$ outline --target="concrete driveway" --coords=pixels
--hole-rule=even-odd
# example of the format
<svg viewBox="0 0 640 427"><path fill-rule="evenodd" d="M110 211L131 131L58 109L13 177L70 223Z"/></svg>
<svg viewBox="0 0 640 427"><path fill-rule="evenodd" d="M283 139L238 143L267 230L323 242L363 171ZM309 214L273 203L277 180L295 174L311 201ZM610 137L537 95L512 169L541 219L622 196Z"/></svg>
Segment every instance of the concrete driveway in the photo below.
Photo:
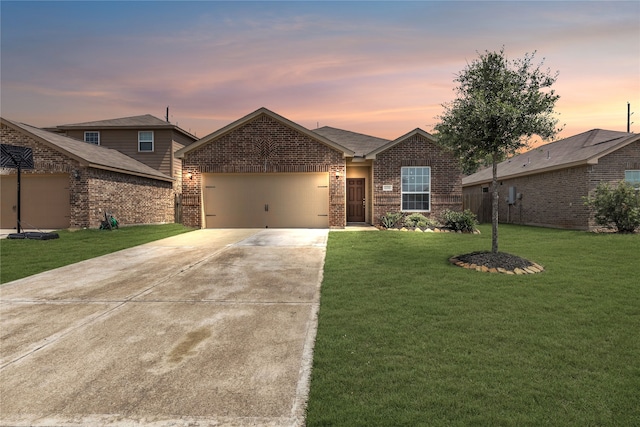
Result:
<svg viewBox="0 0 640 427"><path fill-rule="evenodd" d="M303 425L317 321L320 288L328 230L259 230L198 230L36 275L0 286L0 426L139 426L248 426L282 426Z"/></svg>

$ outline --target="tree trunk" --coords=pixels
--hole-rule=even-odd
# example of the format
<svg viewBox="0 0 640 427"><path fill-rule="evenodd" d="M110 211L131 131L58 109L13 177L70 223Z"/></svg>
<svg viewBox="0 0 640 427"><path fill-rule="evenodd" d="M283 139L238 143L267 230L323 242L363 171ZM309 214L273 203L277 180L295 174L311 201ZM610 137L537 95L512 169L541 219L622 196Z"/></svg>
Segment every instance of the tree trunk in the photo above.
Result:
<svg viewBox="0 0 640 427"><path fill-rule="evenodd" d="M493 174L492 185L492 253L498 253L498 214L499 194L498 190L497 167L497 158L496 154L493 154L492 159L492 170Z"/></svg>

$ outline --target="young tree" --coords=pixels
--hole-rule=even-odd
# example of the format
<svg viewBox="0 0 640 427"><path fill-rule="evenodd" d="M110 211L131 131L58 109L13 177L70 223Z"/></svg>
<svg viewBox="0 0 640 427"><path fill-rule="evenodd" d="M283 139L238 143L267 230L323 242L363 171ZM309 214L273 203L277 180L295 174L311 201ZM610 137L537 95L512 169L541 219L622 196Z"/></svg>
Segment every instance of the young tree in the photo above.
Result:
<svg viewBox="0 0 640 427"><path fill-rule="evenodd" d="M457 98L449 104L443 104L444 112L435 128L440 142L449 147L460 158L463 170L468 173L474 172L483 159L490 157L493 171L492 193L492 253L498 253L498 196L497 164L520 149L527 146L531 136L537 135L546 140L555 137L561 129L556 128L558 121L555 116L554 107L559 97L551 87L557 78L557 73L551 74L549 70L541 70L542 62L536 66L533 62L535 53L525 54L524 58L511 61L507 59L503 48L498 52L484 52L455 77Z"/></svg>

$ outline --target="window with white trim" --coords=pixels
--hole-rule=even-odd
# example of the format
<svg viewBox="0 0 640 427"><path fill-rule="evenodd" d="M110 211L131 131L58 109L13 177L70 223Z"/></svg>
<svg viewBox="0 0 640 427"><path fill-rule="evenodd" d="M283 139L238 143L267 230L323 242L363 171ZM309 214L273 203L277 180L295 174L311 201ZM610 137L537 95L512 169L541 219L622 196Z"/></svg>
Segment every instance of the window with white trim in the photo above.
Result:
<svg viewBox="0 0 640 427"><path fill-rule="evenodd" d="M154 131L139 131L138 134L139 135L138 142L138 152L154 152Z"/></svg>
<svg viewBox="0 0 640 427"><path fill-rule="evenodd" d="M402 167L401 171L402 191L402 211L430 211L430 167Z"/></svg>
<svg viewBox="0 0 640 427"><path fill-rule="evenodd" d="M91 144L100 145L100 135L99 131L85 131L84 134L84 141Z"/></svg>
<svg viewBox="0 0 640 427"><path fill-rule="evenodd" d="M640 190L640 170L626 170L625 173L625 181L631 185L637 190Z"/></svg>

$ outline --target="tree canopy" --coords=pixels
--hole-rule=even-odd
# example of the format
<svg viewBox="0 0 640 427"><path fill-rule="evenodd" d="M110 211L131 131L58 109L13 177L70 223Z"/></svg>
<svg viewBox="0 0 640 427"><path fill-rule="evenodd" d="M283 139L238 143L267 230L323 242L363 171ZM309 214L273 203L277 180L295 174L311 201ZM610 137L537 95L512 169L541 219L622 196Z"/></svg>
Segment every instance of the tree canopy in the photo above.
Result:
<svg viewBox="0 0 640 427"><path fill-rule="evenodd" d="M470 64L455 78L457 99L444 105L444 113L439 117L440 121L435 127L439 140L454 151L460 157L464 171L472 174L480 162L488 156L498 163L527 145L527 140L535 134L544 139L553 138L560 129L556 127L558 122L554 112L555 103L560 98L551 87L555 83L558 73L552 74L549 70L543 71L540 64L533 64L535 53L525 55L523 59L508 60L503 49L498 52L486 52L482 54Z"/></svg>
<svg viewBox="0 0 640 427"><path fill-rule="evenodd" d="M463 171L467 173L475 172L480 164L490 157L493 169L492 226L492 252L498 253L498 203L497 164L527 145L532 135L539 135L543 140L554 138L560 130L557 126L558 121L554 112L555 103L560 98L551 87L559 74L540 69L544 63L534 64L535 52L527 54L523 58L509 61L502 47L500 51L483 53L455 77L457 98L449 104L443 104L444 111L435 127L439 141L453 151L460 159Z"/></svg>

